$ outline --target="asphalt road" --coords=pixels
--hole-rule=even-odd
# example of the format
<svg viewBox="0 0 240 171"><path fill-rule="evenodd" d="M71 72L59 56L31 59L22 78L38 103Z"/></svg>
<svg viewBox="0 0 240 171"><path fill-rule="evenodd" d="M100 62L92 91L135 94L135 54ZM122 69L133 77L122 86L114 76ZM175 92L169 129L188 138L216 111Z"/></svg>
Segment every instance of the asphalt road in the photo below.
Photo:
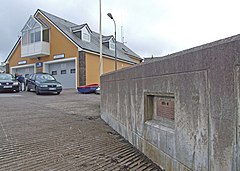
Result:
<svg viewBox="0 0 240 171"><path fill-rule="evenodd" d="M39 170L49 170L53 171L66 170L84 170L88 171L103 170L160 170L158 167L126 141L101 120L99 115L100 111L100 96L93 94L79 94L74 90L65 90L59 95L37 95L33 92L8 93L0 94L0 171L16 170L20 171Z"/></svg>

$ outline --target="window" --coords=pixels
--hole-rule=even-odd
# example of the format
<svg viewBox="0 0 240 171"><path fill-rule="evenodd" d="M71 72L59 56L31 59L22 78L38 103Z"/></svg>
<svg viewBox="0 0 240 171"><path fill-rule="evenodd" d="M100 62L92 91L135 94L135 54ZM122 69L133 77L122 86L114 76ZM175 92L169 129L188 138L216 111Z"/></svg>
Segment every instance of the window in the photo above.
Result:
<svg viewBox="0 0 240 171"><path fill-rule="evenodd" d="M66 70L61 70L61 74L66 74Z"/></svg>
<svg viewBox="0 0 240 171"><path fill-rule="evenodd" d="M57 75L57 71L52 71L52 75Z"/></svg>
<svg viewBox="0 0 240 171"><path fill-rule="evenodd" d="M22 33L22 43L23 45L27 44L28 40L27 35L27 31L26 31Z"/></svg>
<svg viewBox="0 0 240 171"><path fill-rule="evenodd" d="M36 76L36 80L39 80L40 82L47 81L52 81L56 79L52 76L48 74L37 74Z"/></svg>
<svg viewBox="0 0 240 171"><path fill-rule="evenodd" d="M34 43L34 30L30 30L29 32L28 30L29 39L27 40L31 41L28 43Z"/></svg>
<svg viewBox="0 0 240 171"><path fill-rule="evenodd" d="M144 118L145 122L150 123L154 123L154 125L159 125L172 129L174 129L175 119L175 98L173 94L171 93L152 93L147 92L146 94L145 92L144 105Z"/></svg>
<svg viewBox="0 0 240 171"><path fill-rule="evenodd" d="M35 30L35 42L37 42L41 41L41 30L42 29L38 28L36 29Z"/></svg>
<svg viewBox="0 0 240 171"><path fill-rule="evenodd" d="M42 41L49 42L49 30L47 25L43 23L39 22L41 23L38 22L31 16L27 23L25 25L23 29L22 30L22 45L25 45L33 43Z"/></svg>
<svg viewBox="0 0 240 171"><path fill-rule="evenodd" d="M83 33L83 40L88 41L89 43L90 39L90 35L86 33Z"/></svg>
<svg viewBox="0 0 240 171"><path fill-rule="evenodd" d="M75 73L75 69L70 69L70 73Z"/></svg>
<svg viewBox="0 0 240 171"><path fill-rule="evenodd" d="M30 42L28 43L33 43L41 41L41 29L39 28L38 28L31 30L27 31L29 37L28 41ZM24 43L27 44L26 37L24 41L26 42L22 43L25 44Z"/></svg>
<svg viewBox="0 0 240 171"><path fill-rule="evenodd" d="M48 42L49 42L49 29L45 30L43 30L43 41Z"/></svg>
<svg viewBox="0 0 240 171"><path fill-rule="evenodd" d="M110 48L111 50L115 50L115 44L111 42L110 44Z"/></svg>
<svg viewBox="0 0 240 171"><path fill-rule="evenodd" d="M36 75L34 74L29 78L32 80L36 80Z"/></svg>

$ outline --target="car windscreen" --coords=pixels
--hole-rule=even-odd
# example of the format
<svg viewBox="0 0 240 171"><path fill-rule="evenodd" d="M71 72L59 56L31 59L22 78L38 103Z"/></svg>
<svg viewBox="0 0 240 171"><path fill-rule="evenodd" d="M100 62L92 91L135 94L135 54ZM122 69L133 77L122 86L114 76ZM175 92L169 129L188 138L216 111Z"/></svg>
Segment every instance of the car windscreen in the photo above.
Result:
<svg viewBox="0 0 240 171"><path fill-rule="evenodd" d="M0 80L15 80L15 78L10 74L0 74Z"/></svg>
<svg viewBox="0 0 240 171"><path fill-rule="evenodd" d="M55 78L53 76L46 74L39 74L37 75L36 76L36 80L40 82L51 81L55 81Z"/></svg>

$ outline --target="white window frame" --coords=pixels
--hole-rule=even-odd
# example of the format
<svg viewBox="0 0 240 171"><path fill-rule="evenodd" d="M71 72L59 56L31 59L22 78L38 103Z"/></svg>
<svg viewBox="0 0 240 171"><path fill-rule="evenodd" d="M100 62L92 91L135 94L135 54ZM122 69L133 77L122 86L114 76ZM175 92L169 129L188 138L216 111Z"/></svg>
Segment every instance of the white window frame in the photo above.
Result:
<svg viewBox="0 0 240 171"><path fill-rule="evenodd" d="M109 49L113 51L115 51L115 44L113 40L113 39L112 37L109 41Z"/></svg>
<svg viewBox="0 0 240 171"><path fill-rule="evenodd" d="M91 40L91 36L87 28L87 26L86 26L82 28L81 31L81 36L83 41L85 41L90 42ZM85 36L89 37L86 39Z"/></svg>

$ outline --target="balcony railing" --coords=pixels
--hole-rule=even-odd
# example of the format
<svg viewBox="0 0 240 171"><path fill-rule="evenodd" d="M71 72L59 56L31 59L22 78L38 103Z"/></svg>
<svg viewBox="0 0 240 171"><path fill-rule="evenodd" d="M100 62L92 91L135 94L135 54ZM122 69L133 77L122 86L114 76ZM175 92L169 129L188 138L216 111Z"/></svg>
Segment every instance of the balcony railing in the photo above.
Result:
<svg viewBox="0 0 240 171"><path fill-rule="evenodd" d="M37 57L46 56L50 55L50 43L48 42L41 41L37 42L24 45L21 46L21 57L27 57L32 58Z"/></svg>

